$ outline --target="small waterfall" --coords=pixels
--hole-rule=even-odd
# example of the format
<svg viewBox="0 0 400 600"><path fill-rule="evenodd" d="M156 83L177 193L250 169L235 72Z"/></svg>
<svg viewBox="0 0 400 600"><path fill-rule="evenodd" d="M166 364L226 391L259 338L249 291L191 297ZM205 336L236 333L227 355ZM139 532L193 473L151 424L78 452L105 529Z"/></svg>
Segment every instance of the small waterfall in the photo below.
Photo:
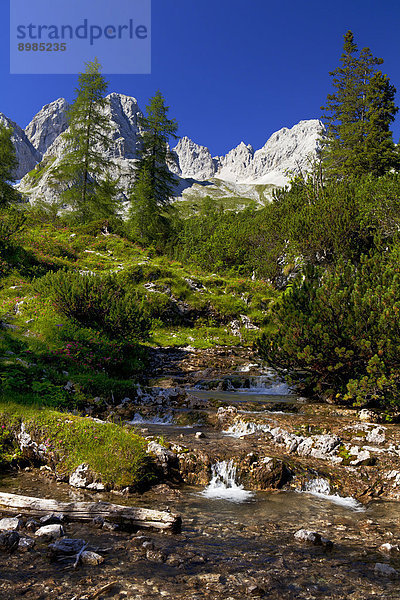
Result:
<svg viewBox="0 0 400 600"><path fill-rule="evenodd" d="M254 376L249 378L250 384L250 388L239 390L243 392L258 394L275 395L290 395L291 391L287 384L282 381L274 374L267 374L269 375Z"/></svg>
<svg viewBox="0 0 400 600"><path fill-rule="evenodd" d="M222 432L225 436L226 435L233 437L238 438L256 433L257 429L257 425L255 423L240 421L236 421L238 422L233 423L230 427Z"/></svg>
<svg viewBox="0 0 400 600"><path fill-rule="evenodd" d="M356 511L363 511L365 509L361 503L351 497L342 497L337 494L332 494L329 481L323 478L320 477L307 481L301 491L308 493L320 498L325 499Z"/></svg>
<svg viewBox="0 0 400 600"><path fill-rule="evenodd" d="M232 460L218 462L212 466L211 475L211 480L208 486L201 493L204 497L212 499L223 499L239 503L244 502L254 495L251 491L244 490L243 486L237 484L236 479L237 470L236 466Z"/></svg>
<svg viewBox="0 0 400 600"><path fill-rule="evenodd" d="M235 422L227 429L222 431L222 434L233 437L238 438L248 435L251 435L258 432L269 433L271 429L270 425L264 424L259 424L252 422L248 422L240 420Z"/></svg>
<svg viewBox="0 0 400 600"><path fill-rule="evenodd" d="M130 424L147 425L145 424L158 425L172 425L173 421L171 414L167 414L163 416L159 416L149 417L148 418L144 417L139 413L135 413L134 417L130 422Z"/></svg>

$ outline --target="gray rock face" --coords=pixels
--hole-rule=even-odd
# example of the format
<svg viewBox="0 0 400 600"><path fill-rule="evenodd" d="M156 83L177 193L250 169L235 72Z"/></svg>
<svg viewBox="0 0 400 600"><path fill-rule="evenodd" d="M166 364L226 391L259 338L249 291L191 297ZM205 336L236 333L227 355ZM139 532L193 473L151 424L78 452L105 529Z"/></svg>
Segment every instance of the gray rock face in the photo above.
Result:
<svg viewBox="0 0 400 600"><path fill-rule="evenodd" d="M42 156L47 150L58 136L67 129L67 113L69 106L68 102L63 98L59 98L42 108L35 116L25 129L25 134L31 143Z"/></svg>
<svg viewBox="0 0 400 600"><path fill-rule="evenodd" d="M187 137L181 139L172 152L176 157L176 165L174 172L184 178L193 178L201 181L213 177L225 181L244 184L265 184L284 185L288 180L288 175L294 173L304 173L310 170L311 162L316 156L319 145L319 140L323 132L323 125L318 119L302 121L291 128L284 128L272 134L264 146L255 152L251 145L247 145L243 142L224 156L212 158L208 148L196 144Z"/></svg>
<svg viewBox="0 0 400 600"><path fill-rule="evenodd" d="M140 145L140 127L137 119L142 115L135 98L121 94L116 93L112 93L107 96L109 103L109 107L106 112L110 117L114 130L114 140L115 144L114 148L113 157L124 159L133 159L137 158Z"/></svg>
<svg viewBox="0 0 400 600"><path fill-rule="evenodd" d="M197 144L185 136L179 140L177 146L173 149L172 154L174 159L170 166L171 171L183 178L193 178L202 181L212 178L216 172L216 165L208 148Z"/></svg>
<svg viewBox="0 0 400 600"><path fill-rule="evenodd" d="M233 149L226 155L216 159L218 163L217 177L229 181L240 181L248 179L252 177L253 169L254 150L251 145L247 145L242 141L237 147Z"/></svg>
<svg viewBox="0 0 400 600"><path fill-rule="evenodd" d="M31 143L23 130L14 122L9 119L2 113L0 113L0 123L4 125L8 128L13 128L12 138L11 138L16 152L16 156L18 163L18 167L14 174L15 178L19 180L28 172L32 170L41 159L41 155Z"/></svg>
<svg viewBox="0 0 400 600"><path fill-rule="evenodd" d="M286 184L290 174L308 171L318 150L319 139L323 131L322 124L317 120L302 121L290 129L283 128L272 135L263 147L255 152L252 147L243 142L225 155L213 158L208 148L196 143L184 136L172 150L169 164L170 170L181 179L176 192L177 197L192 185L199 187L200 182L214 180L226 186L228 195L241 195L253 197L256 184L279 186ZM23 175L33 168L36 162L43 159L40 177L25 176L18 188L33 202L39 198L52 202L57 199L57 190L50 186L51 173L66 150L62 133L66 130L68 103L63 99L59 99L44 107L32 120L25 130L18 133L22 139L17 142L20 164L18 174ZM141 113L136 98L111 92L108 97L107 111L114 131L113 135L114 143L113 148L109 153L109 174L114 178L120 177L122 192L127 198L133 182L135 166L141 142L139 119ZM203 191L209 192L208 186Z"/></svg>

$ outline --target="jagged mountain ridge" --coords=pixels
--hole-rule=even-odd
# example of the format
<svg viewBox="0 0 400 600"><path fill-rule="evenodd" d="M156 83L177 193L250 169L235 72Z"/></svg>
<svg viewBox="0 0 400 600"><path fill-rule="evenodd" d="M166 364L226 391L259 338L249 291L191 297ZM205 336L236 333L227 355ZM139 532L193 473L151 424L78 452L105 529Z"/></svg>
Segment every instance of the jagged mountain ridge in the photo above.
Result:
<svg viewBox="0 0 400 600"><path fill-rule="evenodd" d="M13 129L12 138L11 137L16 153L16 157L18 162L18 166L14 174L15 178L18 180L22 178L26 173L32 169L41 158L40 154L32 144L24 131L14 122L9 119L2 113L0 113L0 123L8 128Z"/></svg>
<svg viewBox="0 0 400 600"><path fill-rule="evenodd" d="M310 161L316 154L323 127L319 120L314 119L301 122L289 129L285 127L273 134L261 149L256 150L242 142L224 156L213 157L207 147L198 144L186 137L181 138L171 151L170 170L178 176L177 197L184 198L196 195L233 195L254 197L254 186L281 186L288 182L288 173L309 171ZM18 175L25 174L18 188L32 201L41 198L51 201L55 198L56 190L48 185L51 174L65 149L62 133L66 130L68 105L66 99L60 98L42 108L23 131L14 125L14 142L20 162ZM109 157L111 175L120 174L123 191L127 195L134 179L134 169L140 145L140 129L138 119L142 113L135 98L121 94L112 93L107 96L108 104L106 112L110 117L114 131L114 145ZM33 166L43 160L42 164L32 173Z"/></svg>

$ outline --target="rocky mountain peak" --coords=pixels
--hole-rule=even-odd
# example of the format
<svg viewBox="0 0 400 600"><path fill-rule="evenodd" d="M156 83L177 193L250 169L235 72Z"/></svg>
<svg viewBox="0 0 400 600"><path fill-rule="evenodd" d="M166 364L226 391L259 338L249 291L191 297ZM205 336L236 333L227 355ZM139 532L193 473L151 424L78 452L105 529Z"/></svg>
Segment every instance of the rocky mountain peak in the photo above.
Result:
<svg viewBox="0 0 400 600"><path fill-rule="evenodd" d="M172 163L170 166L171 171L183 178L192 178L203 181L213 177L216 171L216 167L208 148L197 144L185 135L172 150Z"/></svg>
<svg viewBox="0 0 400 600"><path fill-rule="evenodd" d="M60 134L65 131L68 125L67 120L67 113L69 106L68 102L64 98L60 98L44 106L34 117L25 129L25 133L32 144L42 156Z"/></svg>
<svg viewBox="0 0 400 600"><path fill-rule="evenodd" d="M106 110L110 116L114 131L114 137L115 145L114 156L118 158L132 159L137 158L137 154L140 144L140 128L138 119L142 114L139 108L137 100L133 97L113 92L108 95L109 109Z"/></svg>
<svg viewBox="0 0 400 600"><path fill-rule="evenodd" d="M225 186L234 196L241 186L240 194L249 197L253 197L256 184L284 185L288 182L290 174L309 171L310 159L316 156L323 127L320 121L315 119L302 121L290 128L284 127L271 135L263 147L255 151L252 146L242 141L224 156L213 157L208 147L198 144L185 135L170 152L170 170L180 178L177 195L193 186L193 193L211 192L211 187L200 186L195 183L213 180L213 184ZM26 176L19 187L33 201L38 196L51 200L55 192L47 186L48 171L54 169L66 149L62 134L68 126L67 120L68 104L65 99L59 98L41 109L24 131L3 116L6 123L14 127L13 139L19 161L18 178L29 172L44 157L46 164L41 178ZM133 172L141 142L140 118L142 114L136 98L113 92L108 95L106 112L109 116L113 130L114 148L110 155L110 174L120 175L126 196L132 186Z"/></svg>
<svg viewBox="0 0 400 600"><path fill-rule="evenodd" d="M22 178L25 174L34 168L37 162L41 160L40 154L32 144L22 129L14 122L9 119L2 113L0 113L0 123L13 130L12 136L12 140L16 153L16 157L18 162L18 166L14 174L15 178L18 180Z"/></svg>

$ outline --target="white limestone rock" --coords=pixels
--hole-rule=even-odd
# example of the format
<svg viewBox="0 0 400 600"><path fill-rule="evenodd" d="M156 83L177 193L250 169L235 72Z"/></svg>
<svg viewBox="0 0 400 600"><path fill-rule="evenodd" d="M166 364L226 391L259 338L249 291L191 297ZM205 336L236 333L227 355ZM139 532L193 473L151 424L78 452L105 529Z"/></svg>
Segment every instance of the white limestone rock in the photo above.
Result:
<svg viewBox="0 0 400 600"><path fill-rule="evenodd" d="M377 426L367 433L366 437L366 441L371 443L378 444L383 444L385 441L385 428L381 426Z"/></svg>
<svg viewBox="0 0 400 600"><path fill-rule="evenodd" d="M96 482L88 464L82 463L75 470L69 477L69 484L74 487L79 488L84 488L93 490L98 491L105 491L105 486L100 482Z"/></svg>
<svg viewBox="0 0 400 600"><path fill-rule="evenodd" d="M252 167L251 179L260 183L272 183L274 176L278 182L280 174L288 182L288 175L305 173L310 170L312 161L316 156L319 146L319 141L323 132L323 125L318 119L302 120L290 129L285 127L274 133L260 150L255 152Z"/></svg>
<svg viewBox="0 0 400 600"><path fill-rule="evenodd" d="M254 150L251 145L247 145L242 141L238 146L230 151L227 155L217 158L218 166L217 177L223 180L238 182L247 179L252 176L253 168Z"/></svg>
<svg viewBox="0 0 400 600"><path fill-rule="evenodd" d="M33 118L25 129L25 133L32 144L42 156L47 150L58 136L66 130L68 125L67 120L67 113L69 106L68 102L64 98L60 98L44 106Z"/></svg>
<svg viewBox="0 0 400 600"><path fill-rule="evenodd" d="M4 518L0 519L0 532L8 531L13 530L18 530L20 529L22 525L22 520L17 517L10 517L8 518Z"/></svg>
<svg viewBox="0 0 400 600"><path fill-rule="evenodd" d="M41 159L41 155L33 146L23 130L14 122L9 119L2 113L0 113L0 124L12 129L13 131L11 138L13 145L15 149L18 166L14 174L15 180L20 180L27 173L32 170Z"/></svg>
<svg viewBox="0 0 400 600"><path fill-rule="evenodd" d="M140 128L138 120L142 114L139 108L137 100L133 97L122 94L114 93L107 96L109 106L106 110L106 114L110 115L111 122L114 129L113 137L114 141L114 149L111 155L115 158L130 159L134 159L138 158L138 152L141 143Z"/></svg>
<svg viewBox="0 0 400 600"><path fill-rule="evenodd" d="M35 537L42 539L44 541L49 541L60 538L64 535L64 530L62 525L56 524L52 524L41 527L34 533Z"/></svg>
<svg viewBox="0 0 400 600"><path fill-rule="evenodd" d="M216 168L209 149L204 146L200 146L184 135L171 152L172 158L170 165L170 170L181 177L186 178L192 178L201 181L207 180L215 176Z"/></svg>

